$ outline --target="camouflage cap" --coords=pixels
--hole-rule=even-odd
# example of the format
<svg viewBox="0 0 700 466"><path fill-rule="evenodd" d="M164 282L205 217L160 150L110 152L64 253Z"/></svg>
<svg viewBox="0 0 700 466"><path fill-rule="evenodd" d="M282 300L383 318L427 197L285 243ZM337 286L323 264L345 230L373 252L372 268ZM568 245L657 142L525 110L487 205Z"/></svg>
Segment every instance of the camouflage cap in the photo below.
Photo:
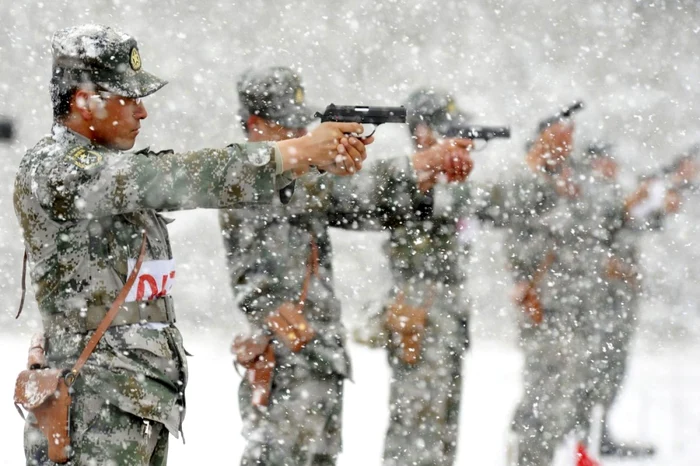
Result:
<svg viewBox="0 0 700 466"><path fill-rule="evenodd" d="M610 143L602 141L590 141L585 152L585 156L590 159L595 159L600 157L604 157L609 159L614 160L613 151L614 145Z"/></svg>
<svg viewBox="0 0 700 466"><path fill-rule="evenodd" d="M253 114L274 122L286 128L296 129L306 127L314 118L314 112L306 106L305 100L304 89L298 76L293 70L285 67L271 67L267 68L247 70L238 81L237 88L241 107L240 116L243 122L247 121L248 117Z"/></svg>
<svg viewBox="0 0 700 466"><path fill-rule="evenodd" d="M72 87L84 84L92 84L109 92L131 98L139 98L152 94L168 83L143 70L141 58L136 40L127 34L107 26L95 25L82 25L57 31L52 38L53 66L51 85L66 87Z"/></svg>
<svg viewBox="0 0 700 466"><path fill-rule="evenodd" d="M418 124L422 123L426 124L439 133L443 135L454 125L466 122L472 117L468 114L458 109L452 96L441 90L429 88L420 88L411 93L404 105L407 110L407 121L412 132Z"/></svg>

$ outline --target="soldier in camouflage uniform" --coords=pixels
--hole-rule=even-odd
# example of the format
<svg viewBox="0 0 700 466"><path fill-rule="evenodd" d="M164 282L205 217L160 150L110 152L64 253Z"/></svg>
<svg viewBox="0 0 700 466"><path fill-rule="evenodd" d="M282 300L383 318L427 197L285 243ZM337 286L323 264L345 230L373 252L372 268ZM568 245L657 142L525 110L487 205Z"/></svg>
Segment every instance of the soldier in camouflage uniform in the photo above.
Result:
<svg viewBox="0 0 700 466"><path fill-rule="evenodd" d="M147 236L146 256L136 284L71 388L73 401L70 414L71 464L166 465L168 434L179 435L185 411L186 358L170 295L175 269L163 211L201 207L220 208L271 203L278 189L290 183L293 169L302 170L309 165L328 166L338 171L336 152L330 153L345 132L362 131L361 125L325 125L313 137L281 143L233 144L221 149L207 149L185 153L141 151L129 154L147 111L140 99L160 89L166 83L143 70L136 40L109 27L88 25L57 31L52 42L54 60L51 87L55 121L52 132L24 155L15 181L14 206L22 229L46 340L46 354L49 367L70 369L124 284L139 251L143 231ZM30 416L26 424L25 446L27 465L48 465L47 441ZM365 156L362 144L347 145L342 153L361 159ZM292 155L303 148L305 159Z"/></svg>
<svg viewBox="0 0 700 466"><path fill-rule="evenodd" d="M617 442L612 438L607 418L611 407L619 392L625 375L631 338L636 327L640 297L642 291L641 276L639 268L639 241L643 233L661 228L664 217L677 210L679 201L676 185L685 185L692 176L687 177L681 172L670 176L679 175L676 181L661 181L665 186L654 187L656 181L646 180L636 192L625 200L627 214L623 222L611 229L611 255L600 279L609 283L609 295L608 304L601 313L597 328L603 351L593 358L597 369L594 373L595 387L590 394L592 403L597 403L602 407L603 413L600 452L603 456L632 457L649 456L655 453L654 447L636 442ZM612 154L610 145L592 142L587 149L586 158L592 181L598 184L602 196L607 196L610 190L616 189L618 166Z"/></svg>
<svg viewBox="0 0 700 466"><path fill-rule="evenodd" d="M523 312L519 313L520 341L525 355L523 395L514 415L512 426L514 437L510 461L521 466L545 466L551 463L555 449L560 439L576 426L578 401L583 386L590 378L588 360L591 354L589 331L577 331L578 326L590 321L589 317L599 308L599 300L603 293L597 293L597 284L590 279L592 270L598 270L605 255L604 230L601 226L608 218L607 202L601 212L593 212L585 199L589 194L587 187L574 183L574 174L567 161L572 146L573 122L565 119L543 122L538 131L538 138L529 150L526 160L527 167L513 181L498 184L491 189L490 196L479 212L506 230L506 253L517 285L516 300Z"/></svg>
<svg viewBox="0 0 700 466"><path fill-rule="evenodd" d="M239 401L247 444L241 465L334 465L341 448L341 419L343 380L350 375L350 364L345 347L345 331L341 321L340 304L334 290L331 264L332 252L328 234L328 226L377 229L385 226L384 217L379 215L371 193L360 193L343 183L324 176L312 178L308 176L297 179L295 199L287 205L277 205L275 212L263 213L251 209L222 212L221 221L235 296L254 330L248 341L268 341L274 351L266 357L274 367L269 393L263 388L264 403L259 402L249 367L240 388ZM241 103L241 118L250 139L261 139L302 133L311 116L303 101L303 92L299 78L286 68L273 68L245 73L238 86ZM306 325L314 330L315 336L300 349L292 350L274 330L269 316L278 317L280 308L287 303L298 301L306 280L311 285L300 307ZM375 193L387 181L406 176L401 173L386 173L374 165L370 176L361 183ZM413 173L412 161L429 161L424 157L400 157L400 161ZM313 248L317 249L318 269L312 276L307 266L314 254ZM272 243L280 245L274 249L263 247Z"/></svg>
<svg viewBox="0 0 700 466"><path fill-rule="evenodd" d="M390 392L390 419L384 446L383 465L452 465L455 460L457 447L463 358L469 343L468 327L469 305L464 292L465 274L461 262L468 254L468 247L459 241L459 227L470 198L468 186L447 174L447 178L430 176L417 165L405 159L397 158L382 161L371 168L376 181L382 181L372 195L373 205L382 222L390 230L390 239L383 245L388 257L393 280L393 288L370 320L372 345L386 347L392 374ZM470 148L470 140L438 141L453 124L464 123L466 116L459 112L451 96L440 90L421 88L411 94L406 103L410 133L418 154L442 153L456 142Z"/></svg>
<svg viewBox="0 0 700 466"><path fill-rule="evenodd" d="M267 334L266 317L286 302L297 302L302 291L312 247L318 248L319 267L310 285L304 308L304 316L317 336L299 352L294 352L277 339L273 340L275 364L271 390L265 403L255 403L254 388L245 377L239 389L239 405L244 426L243 434L247 442L241 465L334 465L341 448L341 425L343 382L350 374L350 365L344 342L344 330L340 317L340 304L334 294L331 264L331 245L328 233L329 207L333 205L333 180L326 176L307 175L296 180L296 196L287 205L277 201L271 210L254 209L221 211L220 220L234 293L255 334ZM304 135L314 115L305 105L303 88L298 77L288 68L277 67L247 71L239 80L240 117L249 141L272 140Z"/></svg>

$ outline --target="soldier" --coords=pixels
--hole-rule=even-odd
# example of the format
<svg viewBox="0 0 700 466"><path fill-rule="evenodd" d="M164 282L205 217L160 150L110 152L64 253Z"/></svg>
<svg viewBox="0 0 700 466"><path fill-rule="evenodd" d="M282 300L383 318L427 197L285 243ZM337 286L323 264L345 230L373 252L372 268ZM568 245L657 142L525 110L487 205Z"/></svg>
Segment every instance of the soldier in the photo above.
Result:
<svg viewBox="0 0 700 466"><path fill-rule="evenodd" d="M601 313L596 327L601 350L593 357L595 387L589 394L589 404L598 403L602 409L602 429L600 437L600 453L604 456L627 457L639 457L655 455L655 447L637 442L621 442L613 440L609 427L608 415L611 407L621 388L625 373L631 340L638 318L640 297L642 292L641 273L639 269L639 241L643 233L661 228L664 218L678 210L681 191L692 183L696 171L691 159L682 157L669 169L667 179L659 176L658 181L651 179L644 180L638 190L626 199L626 210L628 214L623 222L611 231L611 254L600 280L609 284L609 304ZM586 152L585 162L589 167L591 175L590 179L597 183L602 197L607 197L610 190L617 186L618 165L612 154L612 148L609 144L591 143Z"/></svg>
<svg viewBox="0 0 700 466"><path fill-rule="evenodd" d="M275 143L233 144L221 149L207 149L185 153L141 151L130 153L147 112L141 99L159 90L166 82L143 70L137 42L128 35L106 26L87 25L59 30L52 39L53 69L50 86L54 113L53 132L25 154L15 181L14 206L21 226L46 339L44 348L48 367L72 371L64 377L71 394L69 451L53 449L66 438L51 438L51 446L31 415L24 430L27 465L48 465L69 455L73 465L113 463L127 465L166 465L169 433L179 436L185 411L186 360L170 294L176 270L162 211L201 207L216 208L269 204L279 188L288 184L293 177L292 170L303 171L313 164L342 174L358 170L366 154L362 141L345 139L344 133L362 132L361 124L324 124L308 137ZM26 391L15 393L29 407L37 385L29 385ZM109 306L119 313L110 321L106 316ZM37 378L52 372L34 371ZM97 346L85 348L89 340ZM278 238L285 243L293 238Z"/></svg>
<svg viewBox="0 0 700 466"><path fill-rule="evenodd" d="M500 183L492 187L487 198L479 200L478 212L481 217L493 220L497 226L505 228L505 250L516 284L515 300L522 311L518 316L520 342L525 358L523 369L523 393L512 421L513 442L509 447L510 462L522 466L545 466L551 463L556 445L575 425L576 393L580 384L588 377L585 361L586 344L574 331L577 319L592 307L586 297L590 287L581 277L600 260L598 244L588 235L578 235L576 227L582 214L576 211L576 201L581 189L573 181L573 173L567 161L573 144L573 122L564 116L540 123L535 141L528 149L525 168L511 181Z"/></svg>
<svg viewBox="0 0 700 466"><path fill-rule="evenodd" d="M220 218L235 297L252 327L251 335L237 337L233 345L237 362L247 370L239 390L239 401L247 443L241 465L334 465L341 450L342 399L344 379L350 376L350 363L345 347L345 330L341 322L340 303L335 293L332 272L332 252L328 230L330 225L348 228L381 228L384 224L373 205L357 201L365 196L352 196L348 187L325 176L314 176L310 174L298 179L296 197L287 205L278 204L273 211L237 210L222 212ZM313 115L304 102L304 92L299 78L288 68L275 67L245 72L238 84L241 122L250 141L276 140L304 134ZM425 173L441 170L443 158L421 156L401 161L432 166ZM377 190L390 177L365 180ZM468 159L464 168L454 167L465 178L471 168ZM456 157L469 155L464 149L456 147L451 149Z"/></svg>
<svg viewBox="0 0 700 466"><path fill-rule="evenodd" d="M469 250L458 238L460 221L468 206L469 191L466 185L449 173L438 176L404 159L397 158L383 161L372 168L375 179L383 181L373 195L373 203L382 221L390 231L390 238L384 245L392 274L393 288L369 320L373 329L366 344L386 347L392 375L390 393L390 418L384 446L383 463L387 465L452 465L455 460L457 446L463 358L469 343L468 327L469 307L463 288L465 278L460 262ZM443 91L429 88L419 88L411 94L406 103L410 135L417 153L450 157L450 147L455 141L441 139L453 125L464 122L467 117L458 110L452 97ZM470 141L460 140L470 148Z"/></svg>

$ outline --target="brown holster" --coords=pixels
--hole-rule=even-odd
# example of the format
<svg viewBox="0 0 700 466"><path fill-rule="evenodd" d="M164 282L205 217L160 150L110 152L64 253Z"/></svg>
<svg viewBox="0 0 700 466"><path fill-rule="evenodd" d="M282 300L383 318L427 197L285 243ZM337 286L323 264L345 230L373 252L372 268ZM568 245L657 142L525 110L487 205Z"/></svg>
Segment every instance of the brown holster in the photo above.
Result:
<svg viewBox="0 0 700 466"><path fill-rule="evenodd" d="M275 356L270 337L263 335L257 335L250 337L237 336L233 342L232 351L235 355L235 361L245 368L246 372L245 376L252 388L252 404L255 406L268 406L275 363Z"/></svg>
<svg viewBox="0 0 700 466"><path fill-rule="evenodd" d="M395 337L398 342L399 340L400 357L403 362L407 364L415 364L420 354L420 350L427 317L428 311L432 304L435 289L431 288L428 297L420 307L410 306L405 303L405 296L403 291L399 292L395 301L387 308L385 316L385 322L386 326L392 334L392 341Z"/></svg>
<svg viewBox="0 0 700 466"><path fill-rule="evenodd" d="M35 416L36 424L46 437L49 445L48 455L50 460L56 463L65 463L69 460L70 433L70 423L71 387L82 368L119 311L137 277L145 255L146 237L144 233L140 253L134 268L110 309L90 339L71 370L63 369L47 368L45 357L45 341L43 335L35 335L32 339L28 356L27 370L21 372L16 381L14 402L21 415L20 405Z"/></svg>
<svg viewBox="0 0 700 466"><path fill-rule="evenodd" d="M520 284L516 290L514 300L530 318L534 324L538 325L542 322L544 315L544 310L538 295L537 288L544 278L552 265L556 259L555 251L549 250L535 272L531 281L527 283Z"/></svg>
<svg viewBox="0 0 700 466"><path fill-rule="evenodd" d="M314 338L315 332L304 315L304 308L308 296L311 279L314 275L318 277L319 263L319 253L315 240L312 235L309 256L307 262L306 273L302 287L299 303L285 302L266 318L265 322L267 327L279 341L283 342L288 348L294 352L299 352L309 342Z"/></svg>
<svg viewBox="0 0 700 466"><path fill-rule="evenodd" d="M306 273L298 303L285 302L281 305L265 319L266 329L293 352L298 352L315 337L315 332L304 315L303 310L307 299L312 276L318 276L319 262L318 246L312 236ZM245 368L246 372L245 376L252 388L252 405L257 406L268 406L274 371L276 361L271 336L263 335L255 335L250 337L237 336L232 346L232 351L235 355L236 363Z"/></svg>

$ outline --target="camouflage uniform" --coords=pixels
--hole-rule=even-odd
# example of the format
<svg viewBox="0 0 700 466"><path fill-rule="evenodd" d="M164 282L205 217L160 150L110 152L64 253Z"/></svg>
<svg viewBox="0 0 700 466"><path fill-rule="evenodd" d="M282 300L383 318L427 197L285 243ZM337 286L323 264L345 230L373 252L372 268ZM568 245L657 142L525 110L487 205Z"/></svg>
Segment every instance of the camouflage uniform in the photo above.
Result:
<svg viewBox="0 0 700 466"><path fill-rule="evenodd" d="M594 385L587 398L589 406L595 404L600 405L603 410L603 428L600 448L602 455L635 456L653 454L653 447L619 444L614 442L607 427L607 415L622 386L626 370L630 344L636 326L641 290L638 243L643 232L660 228L663 217L662 209L655 209L650 215L625 217L619 218L617 222L608 222L609 234L610 258L618 263L622 273L618 276L611 276L607 270L601 270L600 284L607 283L608 297L601 310L595 327L598 352L592 358ZM617 179L607 178L599 173L591 173L589 180L596 185L590 188L597 190L598 203L603 199L615 199L622 204ZM610 146L597 143L590 145L587 151L587 158L603 157L611 159Z"/></svg>
<svg viewBox="0 0 700 466"><path fill-rule="evenodd" d="M388 256L394 284L388 304L400 293L405 294L408 305L421 306L430 303L418 361L414 364L408 364L399 357L400 345L388 338L388 358L392 373L390 393L390 421L385 442L384 465L454 465L457 447L462 379L462 359L468 347L469 336L468 332L469 304L464 289L465 276L462 261L468 251L467 247L458 241L458 225L462 204L468 200L469 192L466 186L439 184L426 194L418 190L412 169L399 160L382 164L384 169L393 170L399 168L404 175L398 182L388 184L380 194L385 211L392 209L396 224L391 225L391 236L385 247ZM377 179L392 179L380 175Z"/></svg>
<svg viewBox="0 0 700 466"><path fill-rule="evenodd" d="M390 394L390 418L383 454L385 465L452 465L456 458L462 378L462 359L468 347L469 303L464 291L465 274L462 261L467 258L468 246L459 240L460 222L469 210L469 190L465 184L439 182L427 192L419 190L417 176L409 158L395 158L378 162L373 168L373 191L361 195L370 199L375 218L390 231L390 238L384 245L393 279L393 289L369 321L373 327L373 343L387 347L389 364L392 371ZM386 312L399 294L404 296L408 305L428 308L417 362L409 363L401 359L402 344L385 326ZM421 121L443 135L451 121L462 118L449 95L437 90L419 89L410 96L406 105L411 132Z"/></svg>
<svg viewBox="0 0 700 466"><path fill-rule="evenodd" d="M223 149L208 149L186 153L120 152L96 144L56 123L52 133L27 152L22 161L15 182L14 203L28 252L31 274L46 337L46 354L49 367L70 369L122 287L140 249L142 231L147 234L146 254L137 292L135 284L127 301L87 362L73 386L70 428L74 465L100 464L151 465L166 464L168 432L178 437L185 411L184 389L187 383L187 364L180 331L174 326L175 315L166 280L174 278L174 264L167 231L168 220L159 211L204 207L215 208L270 203L279 186L289 182L277 174L274 144L231 145ZM137 98L154 92L165 84L142 70L135 39L102 26L86 26L59 31L54 38L54 85L98 84L117 93ZM48 466L46 439L29 421L26 425L25 445L27 464ZM158 270L164 264L173 272L151 286L141 280L149 270Z"/></svg>
<svg viewBox="0 0 700 466"><path fill-rule="evenodd" d="M591 167L595 155L590 149L575 163L580 194L575 200L580 220L579 229L597 242L594 251L599 251L598 260L585 264L590 270L582 278L589 289L587 293L591 303L590 308L578 319L575 331L587 345L585 355L589 365L589 374L577 397L578 409L576 423L580 433L584 435L589 432L594 405L604 405L611 400L619 387L619 380L614 380L615 372L612 368L619 362L615 344L622 335L623 328L628 321L629 312L619 307L627 307L629 294L621 286L630 286L614 278L610 273L611 261L617 260L628 261L631 253L623 242L625 234L632 226L627 220L624 200L619 185L614 181L606 179L604 175Z"/></svg>
<svg viewBox="0 0 700 466"><path fill-rule="evenodd" d="M517 465L550 465L559 440L590 415L590 406L582 402L593 388L595 368L591 368L589 362L601 348L595 330L599 314L609 299L608 284L597 280L609 257L609 226L620 221L623 206L619 196L597 196L590 182L578 184L579 194L572 198L559 195L554 186L554 178L528 170L517 177L515 181L495 186L482 214L495 220L497 225L506 227L506 251L516 282L531 281L545 265L545 257L552 252L554 259L536 289L544 311L542 322L536 325L524 311L519 314L521 345L525 355L523 396L515 413L512 426L518 442Z"/></svg>
<svg viewBox="0 0 700 466"><path fill-rule="evenodd" d="M273 209L264 211L253 209L221 211L220 220L235 299L251 325L253 335L268 335L265 318L285 302L298 302L305 278L312 239L319 250L319 273L313 277L302 312L317 335L297 354L276 339L272 340L276 361L268 407L258 407L253 404L253 390L245 377L239 388L239 405L243 422L243 434L247 441L241 465L334 465L341 450L342 399L344 379L350 376L350 362L345 346L345 330L341 320L341 306L333 288L332 251L328 228L339 219L339 206L352 203L331 177L310 173L296 180L296 196L287 204L276 202ZM241 103L241 120L245 124L250 114L256 114L285 128L304 128L312 118L304 103L301 83L291 70L277 67L246 72L240 80L238 90ZM351 226L346 222L338 222L337 226Z"/></svg>

